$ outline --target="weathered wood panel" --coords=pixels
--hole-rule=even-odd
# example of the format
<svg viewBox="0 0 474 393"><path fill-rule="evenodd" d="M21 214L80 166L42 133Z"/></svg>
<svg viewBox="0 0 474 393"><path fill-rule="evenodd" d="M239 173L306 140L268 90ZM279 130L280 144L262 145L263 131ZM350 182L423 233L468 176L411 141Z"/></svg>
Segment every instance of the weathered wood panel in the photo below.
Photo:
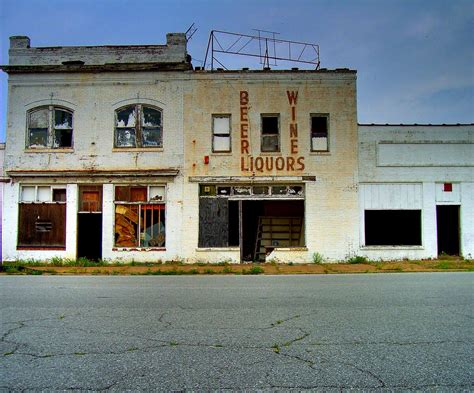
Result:
<svg viewBox="0 0 474 393"><path fill-rule="evenodd" d="M65 247L66 231L66 204L20 204L19 213L19 221L18 246L47 247Z"/></svg>
<svg viewBox="0 0 474 393"><path fill-rule="evenodd" d="M229 221L228 200L227 198L200 198L199 207L199 247L228 247L228 234L229 230L228 225Z"/></svg>

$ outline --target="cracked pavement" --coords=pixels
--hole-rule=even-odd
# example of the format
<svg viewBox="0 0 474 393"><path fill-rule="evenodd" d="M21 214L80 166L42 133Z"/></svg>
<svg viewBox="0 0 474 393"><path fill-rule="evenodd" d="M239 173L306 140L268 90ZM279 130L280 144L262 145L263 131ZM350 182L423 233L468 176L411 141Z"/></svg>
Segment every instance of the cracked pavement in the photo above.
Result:
<svg viewBox="0 0 474 393"><path fill-rule="evenodd" d="M175 391L209 390L288 391L313 390L336 391L358 389L366 391L421 390L446 391L473 390L473 275L469 273L405 273L378 275L245 276L0 276L0 390L14 391L43 390L91 390L95 391L152 390Z"/></svg>

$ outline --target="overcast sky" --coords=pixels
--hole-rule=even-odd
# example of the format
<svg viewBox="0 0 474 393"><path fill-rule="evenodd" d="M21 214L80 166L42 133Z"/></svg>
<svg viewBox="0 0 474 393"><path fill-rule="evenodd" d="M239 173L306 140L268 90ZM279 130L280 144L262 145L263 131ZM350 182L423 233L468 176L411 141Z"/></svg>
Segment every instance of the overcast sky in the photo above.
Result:
<svg viewBox="0 0 474 393"><path fill-rule="evenodd" d="M196 67L203 60L210 31L214 29L250 34L259 29L279 32L279 38L320 44L321 68L349 68L358 70L358 123L474 123L474 0L354 0L350 1L322 0L294 0L290 1L268 0L183 0L0 0L1 64L8 64L9 35L28 35L33 46L165 44L167 32L185 32L193 22L199 28L187 46ZM7 75L1 72L0 142L5 140L6 116ZM242 67L261 68L254 59L225 62L227 68Z"/></svg>

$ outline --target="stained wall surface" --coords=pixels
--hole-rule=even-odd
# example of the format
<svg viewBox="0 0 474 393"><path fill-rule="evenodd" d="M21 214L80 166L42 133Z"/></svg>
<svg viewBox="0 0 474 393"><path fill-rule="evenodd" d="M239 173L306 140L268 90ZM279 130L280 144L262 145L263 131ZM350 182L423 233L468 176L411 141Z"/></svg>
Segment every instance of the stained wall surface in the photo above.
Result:
<svg viewBox="0 0 474 393"><path fill-rule="evenodd" d="M359 132L360 226L361 253L373 259L436 258L439 252L438 247L437 206L452 205L459 206L459 245L461 255L469 259L474 253L474 125L359 125ZM364 210L387 210L421 210L422 230L422 244L418 246L399 246L388 247L365 246L365 233ZM390 223L382 223L380 230Z"/></svg>

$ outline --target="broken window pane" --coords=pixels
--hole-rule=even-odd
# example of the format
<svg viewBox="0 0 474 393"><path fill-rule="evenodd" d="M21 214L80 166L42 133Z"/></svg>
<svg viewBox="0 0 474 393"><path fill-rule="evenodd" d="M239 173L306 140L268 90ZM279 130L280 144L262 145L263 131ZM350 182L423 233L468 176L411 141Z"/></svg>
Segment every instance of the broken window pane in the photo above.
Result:
<svg viewBox="0 0 474 393"><path fill-rule="evenodd" d="M150 186L149 189L149 200L152 201L164 201L165 199L165 186Z"/></svg>
<svg viewBox="0 0 474 393"><path fill-rule="evenodd" d="M135 106L132 106L125 108L117 112L116 126L119 127L128 127L128 128L137 126L136 125L136 113Z"/></svg>
<svg viewBox="0 0 474 393"><path fill-rule="evenodd" d="M138 247L138 239L139 209L139 205L116 205L115 212L115 245L121 247Z"/></svg>
<svg viewBox="0 0 474 393"><path fill-rule="evenodd" d="M143 147L151 147L149 146L157 147L161 147L161 140L162 142L161 133L161 129L159 128L143 128L142 133L142 141Z"/></svg>
<svg viewBox="0 0 474 393"><path fill-rule="evenodd" d="M327 116L320 116L313 115L311 118L311 151L328 151L328 120Z"/></svg>
<svg viewBox="0 0 474 393"><path fill-rule="evenodd" d="M73 113L68 111L50 106L48 108L44 108L30 112L29 114L28 129L28 147L35 148L39 147L62 148L67 148L72 147L72 137L73 131L72 127L73 119Z"/></svg>
<svg viewBox="0 0 474 393"><path fill-rule="evenodd" d="M72 129L56 129L54 138L53 145L54 148L63 147L72 147Z"/></svg>
<svg viewBox="0 0 474 393"><path fill-rule="evenodd" d="M36 187L34 186L23 186L21 192L21 201L24 202L34 202L36 199Z"/></svg>
<svg viewBox="0 0 474 393"><path fill-rule="evenodd" d="M256 195L265 195L269 193L269 187L267 186L254 186L253 189L253 194Z"/></svg>
<svg viewBox="0 0 474 393"><path fill-rule="evenodd" d="M217 187L217 195L229 196L231 193L231 187Z"/></svg>
<svg viewBox="0 0 474 393"><path fill-rule="evenodd" d="M251 187L249 186L235 186L234 189L234 195L251 195Z"/></svg>
<svg viewBox="0 0 474 393"><path fill-rule="evenodd" d="M136 147L136 132L134 128L117 128L116 131L116 146L121 147Z"/></svg>
<svg viewBox="0 0 474 393"><path fill-rule="evenodd" d="M48 133L48 129L46 128L30 128L29 131L29 147L47 147Z"/></svg>
<svg viewBox="0 0 474 393"><path fill-rule="evenodd" d="M140 216L141 220L141 226L143 229L140 234L140 245L143 247L165 247L165 206L155 204L153 205L141 205L141 212Z"/></svg>
<svg viewBox="0 0 474 393"><path fill-rule="evenodd" d="M287 186L272 186L272 195L286 195L287 193Z"/></svg>
<svg viewBox="0 0 474 393"><path fill-rule="evenodd" d="M55 124L54 128L57 129L71 129L72 127L72 114L69 112L63 110L57 109L54 111L55 115Z"/></svg>
<svg viewBox="0 0 474 393"><path fill-rule="evenodd" d="M53 201L56 202L66 202L66 189L53 189Z"/></svg>
<svg viewBox="0 0 474 393"><path fill-rule="evenodd" d="M266 135L273 134L277 134L279 133L278 120L278 116L262 116L262 134Z"/></svg>
<svg viewBox="0 0 474 393"><path fill-rule="evenodd" d="M301 186L289 186L288 189L288 194L291 195L295 195L302 196L303 194L303 187Z"/></svg>
<svg viewBox="0 0 474 393"><path fill-rule="evenodd" d="M151 128L160 127L161 125L161 112L157 110L151 108L145 107L143 107L142 124L143 127L153 127Z"/></svg>

